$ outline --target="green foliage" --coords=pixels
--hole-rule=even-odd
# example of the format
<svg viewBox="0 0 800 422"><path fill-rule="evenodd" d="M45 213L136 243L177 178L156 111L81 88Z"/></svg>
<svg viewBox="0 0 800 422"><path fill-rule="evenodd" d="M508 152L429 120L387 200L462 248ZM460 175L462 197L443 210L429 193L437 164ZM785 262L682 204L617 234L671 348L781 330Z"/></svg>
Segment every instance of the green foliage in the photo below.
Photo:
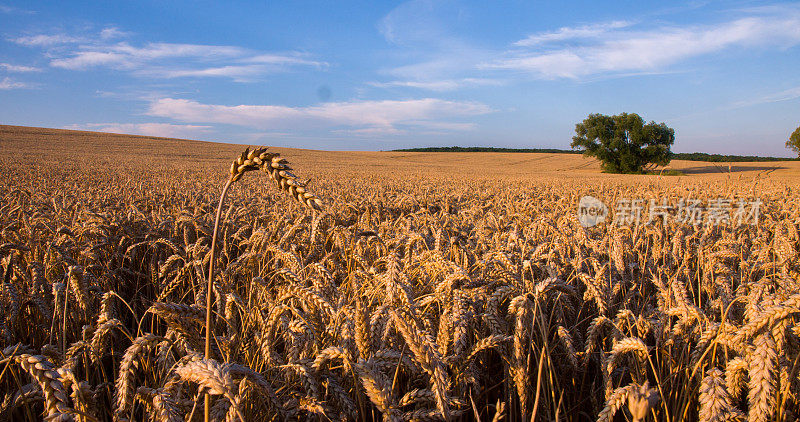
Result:
<svg viewBox="0 0 800 422"><path fill-rule="evenodd" d="M799 158L800 156L800 127L798 127L790 136L788 141L786 143L786 147L789 148L798 153Z"/></svg>
<svg viewBox="0 0 800 422"><path fill-rule="evenodd" d="M665 165L669 163L672 157L670 147L674 142L674 130L663 123L657 124L653 121L645 125L643 119L637 114L622 113L614 116L608 116L600 114L590 114L587 119L576 125L576 136L573 137L572 148L583 148L584 155L595 157L600 160L604 171L615 173L641 173L647 164Z"/></svg>

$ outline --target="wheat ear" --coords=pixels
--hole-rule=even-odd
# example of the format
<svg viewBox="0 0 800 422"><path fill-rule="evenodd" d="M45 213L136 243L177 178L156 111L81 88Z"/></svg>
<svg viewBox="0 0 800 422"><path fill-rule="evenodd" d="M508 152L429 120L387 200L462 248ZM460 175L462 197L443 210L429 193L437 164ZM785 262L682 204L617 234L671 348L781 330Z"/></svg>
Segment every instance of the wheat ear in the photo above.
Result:
<svg viewBox="0 0 800 422"><path fill-rule="evenodd" d="M284 159L279 158L279 154L266 152L266 148L261 148L250 151L248 147L232 164L230 170L230 176L223 188L216 212L212 238L206 294L205 337L205 358L209 360L211 352L212 315L211 308L212 304L215 255L219 226L223 203L231 185L242 177L245 172L261 169L269 174L282 190L287 192L304 205L315 210L321 209L323 201L305 190L305 183L299 182ZM210 397L206 393L205 400L205 421L209 422L210 408Z"/></svg>
<svg viewBox="0 0 800 422"><path fill-rule="evenodd" d="M777 358L775 342L768 332L757 337L754 341L755 349L748 358L749 374L749 389L748 398L749 404L748 421L759 422L772 420L775 409L775 394L776 388L775 369Z"/></svg>
<svg viewBox="0 0 800 422"><path fill-rule="evenodd" d="M216 360L202 359L179 367L174 371L184 380L193 382L206 389L208 395L221 395L228 399L236 414L242 422L245 420L241 413L239 401L233 392L235 387L230 371L225 365L220 365Z"/></svg>
<svg viewBox="0 0 800 422"><path fill-rule="evenodd" d="M731 398L726 389L722 371L716 368L709 370L705 378L702 380L699 393L699 420L703 422L721 422L726 420L743 418L740 412L731 405Z"/></svg>
<svg viewBox="0 0 800 422"><path fill-rule="evenodd" d="M599 413L597 421L600 422L610 422L617 411L624 405L632 391L638 387L635 383L616 389L609 397L604 408Z"/></svg>
<svg viewBox="0 0 800 422"><path fill-rule="evenodd" d="M35 379L43 392L48 419L67 420L74 420L71 416L72 411L67 404L67 396L64 387L59 378L59 374L55 370L52 364L43 356L35 355L23 354L16 357L17 362L29 375Z"/></svg>

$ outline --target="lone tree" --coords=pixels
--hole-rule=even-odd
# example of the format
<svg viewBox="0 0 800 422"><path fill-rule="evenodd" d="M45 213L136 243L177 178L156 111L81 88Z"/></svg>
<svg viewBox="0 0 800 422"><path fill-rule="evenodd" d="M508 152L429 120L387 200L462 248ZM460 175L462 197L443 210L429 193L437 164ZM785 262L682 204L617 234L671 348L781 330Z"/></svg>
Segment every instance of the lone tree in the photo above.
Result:
<svg viewBox="0 0 800 422"><path fill-rule="evenodd" d="M791 149L797 153L800 158L800 127L798 127L790 136L788 141L786 143L786 147Z"/></svg>
<svg viewBox="0 0 800 422"><path fill-rule="evenodd" d="M583 122L576 124L576 134L571 145L574 149L583 148L584 155L595 157L600 160L604 171L614 173L641 173L648 164L661 165L666 165L670 162L672 155L670 147L674 142L674 130L663 123L657 124L653 121L645 125L643 119L637 114L622 113L618 115L610 116L599 114L591 114Z"/></svg>

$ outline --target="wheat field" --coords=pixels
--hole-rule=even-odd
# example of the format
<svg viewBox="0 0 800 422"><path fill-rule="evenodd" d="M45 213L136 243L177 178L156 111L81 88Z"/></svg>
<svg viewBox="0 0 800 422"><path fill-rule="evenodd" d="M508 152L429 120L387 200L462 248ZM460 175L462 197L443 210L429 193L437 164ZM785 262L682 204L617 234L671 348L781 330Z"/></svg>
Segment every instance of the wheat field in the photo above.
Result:
<svg viewBox="0 0 800 422"><path fill-rule="evenodd" d="M800 162L718 164L674 161L671 166L685 176L628 176L601 174L595 161L576 155L549 154L330 152L277 148L240 157L246 146L0 125L0 421L204 420L204 397L210 397L210 420L569 421L792 421L800 417ZM577 217L578 200L588 194L612 206L628 199L675 203L685 199L761 201L757 220L740 224L734 219L692 224L673 218L583 227ZM234 179L222 208L215 254L212 248L216 208L224 185Z"/></svg>

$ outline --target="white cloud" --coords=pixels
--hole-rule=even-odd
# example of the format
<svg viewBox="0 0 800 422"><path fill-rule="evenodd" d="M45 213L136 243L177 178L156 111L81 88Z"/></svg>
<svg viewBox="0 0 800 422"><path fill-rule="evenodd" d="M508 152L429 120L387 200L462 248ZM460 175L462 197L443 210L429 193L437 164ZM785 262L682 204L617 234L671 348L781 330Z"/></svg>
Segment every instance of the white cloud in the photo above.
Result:
<svg viewBox="0 0 800 422"><path fill-rule="evenodd" d="M505 58L484 63L481 67L485 69L502 69L528 72L540 78L577 78L602 73L637 72L659 70L690 58L718 52L728 48L761 47L787 48L800 44L800 12L790 8L778 13L746 17L715 25L678 27L663 27L645 30L632 30L622 22L575 28L563 28L558 31L533 35L516 43L517 46L538 47L531 50L510 51ZM577 37L585 39L578 47L562 43Z"/></svg>
<svg viewBox="0 0 800 422"><path fill-rule="evenodd" d="M402 49L395 55L406 62L399 65L383 69L382 73L390 76L389 81L368 83L378 87L408 87L438 91L450 91L477 84L463 83L470 80L495 81L500 85L506 80L527 74L539 79L590 79L649 74L674 73L677 65L693 58L707 56L725 51L736 52L747 49L787 49L800 44L800 6L780 6L744 9L727 12L734 17L705 24L675 25L627 20L591 23L535 33L510 44L505 52L470 45L455 36L450 29L459 25L454 19L456 7L446 1L441 3L428 0L413 0L396 7L379 24L379 29L387 40ZM497 73L510 70L515 73Z"/></svg>
<svg viewBox="0 0 800 422"><path fill-rule="evenodd" d="M440 80L438 81L402 81L380 82L369 82L368 85L380 88L403 87L407 87L423 89L435 91L449 91L457 89L459 86L459 82L452 80Z"/></svg>
<svg viewBox="0 0 800 422"><path fill-rule="evenodd" d="M195 138L210 132L213 126L171 124L165 123L88 123L86 124L74 124L62 127L65 129L93 131L128 134L174 138Z"/></svg>
<svg viewBox="0 0 800 422"><path fill-rule="evenodd" d="M166 78L193 77L229 77L239 81L245 81L248 77L252 77L256 75L266 73L265 66L253 65L240 65L238 66L226 66L197 69L184 70L174 69L154 69L149 71L154 75Z"/></svg>
<svg viewBox="0 0 800 422"><path fill-rule="evenodd" d="M8 77L4 77L0 82L0 90L20 89L25 88L31 88L32 86L30 84L13 80Z"/></svg>
<svg viewBox="0 0 800 422"><path fill-rule="evenodd" d="M421 81L439 80L450 79L453 75L467 70L474 65L471 55L452 55L443 51L441 54L433 54L437 58L429 60L426 60L411 64L399 66L383 71L386 73L402 80Z"/></svg>
<svg viewBox="0 0 800 422"><path fill-rule="evenodd" d="M381 88L404 87L415 88L441 92L454 90L468 86L486 86L484 85L497 86L502 85L503 81L493 79L479 78L463 78L459 79L429 80L418 81L416 80L401 80L386 82L369 82L368 84L372 86Z"/></svg>
<svg viewBox="0 0 800 422"><path fill-rule="evenodd" d="M396 133L405 126L444 128L452 130L467 130L473 126L448 121L448 119L469 117L493 112L491 108L481 103L449 101L431 98L411 100L358 101L330 103L306 107L293 107L270 105L240 105L234 106L203 104L192 100L164 98L152 102L148 111L149 115L169 118L183 122L196 123L221 123L263 129L291 129L302 128L333 129L344 127L351 131L359 131L363 133Z"/></svg>
<svg viewBox="0 0 800 422"><path fill-rule="evenodd" d="M14 65L6 63L0 63L0 69L3 69L8 72L40 72L42 69L34 67L26 66Z"/></svg>
<svg viewBox="0 0 800 422"><path fill-rule="evenodd" d="M387 41L400 45L429 45L433 43L448 43L448 27L453 26L453 20L457 18L457 11L451 1L417 0L409 0L397 6L378 22L378 29Z"/></svg>
<svg viewBox="0 0 800 422"><path fill-rule="evenodd" d="M567 27L563 27L556 31L550 32L545 32L531 35L524 39L516 42L512 45L520 47L531 47L551 42L597 37L607 33L611 30L627 27L632 23L625 21L614 21L607 23L588 25L573 28Z"/></svg>
<svg viewBox="0 0 800 422"><path fill-rule="evenodd" d="M378 24L378 29L387 41L400 49L393 56L400 58L399 65L389 64L379 72L393 79L387 82L368 82L369 85L377 87L406 87L441 92L454 90L469 86L484 85L499 85L504 82L483 76L475 75L477 64L495 57L495 53L486 49L478 48L462 39L459 35L463 30L469 30L471 23L467 12L461 9L459 3L451 1L411 0L399 5L388 13Z"/></svg>
<svg viewBox="0 0 800 422"><path fill-rule="evenodd" d="M444 122L446 121L420 122L410 121L409 124L417 124L424 127L428 129L436 130L444 132L461 131L468 131L473 130L477 128L477 124L473 122Z"/></svg>
<svg viewBox="0 0 800 422"><path fill-rule="evenodd" d="M248 82L257 79L257 76L283 71L289 66L300 65L319 67L326 67L325 63L306 60L291 56L265 55L254 57L241 60L252 64L245 64L229 65L191 69L180 69L162 68L154 67L142 70L140 73L153 76L167 78L194 77L227 77L239 82Z"/></svg>
<svg viewBox="0 0 800 422"><path fill-rule="evenodd" d="M44 49L52 67L78 71L102 68L131 72L139 76L166 78L193 77L228 77L240 82L256 80L259 76L293 69L300 66L308 67L325 68L328 63L312 60L305 54L297 52L275 53L266 53L235 46L151 42L139 45L127 42L115 42L113 40L131 35L115 27L107 27L92 36L74 36L62 34L42 34L10 39L17 44Z"/></svg>
<svg viewBox="0 0 800 422"><path fill-rule="evenodd" d="M243 60L249 63L254 63L268 65L301 65L319 67L326 67L328 63L305 59L303 54L297 53L293 53L291 54L259 54L245 59Z"/></svg>
<svg viewBox="0 0 800 422"><path fill-rule="evenodd" d="M23 14L27 15L34 14L37 12L29 10L21 9L14 7L4 5L0 5L0 13L9 14Z"/></svg>
<svg viewBox="0 0 800 422"><path fill-rule="evenodd" d="M82 45L79 51L67 57L52 59L51 66L73 70L82 70L101 67L129 71L142 76L168 78L193 77L228 77L240 82L255 80L259 76L287 70L297 66L325 67L326 63L303 59L299 54L291 53L283 55L277 54L259 54L240 47L188 44L151 43L138 47L123 42L110 45Z"/></svg>
<svg viewBox="0 0 800 422"><path fill-rule="evenodd" d="M109 66L130 67L131 65L123 55L111 52L105 52L90 51L77 53L74 57L59 59L55 59L50 62L51 66L56 67L73 70L79 70L97 66Z"/></svg>
<svg viewBox="0 0 800 422"><path fill-rule="evenodd" d="M389 126L391 127L371 127L355 129L339 130L332 130L331 133L350 135L368 137L380 136L399 135L405 134L408 132L397 128Z"/></svg>
<svg viewBox="0 0 800 422"><path fill-rule="evenodd" d="M111 45L83 45L79 47L81 51L76 52L71 57L52 59L51 66L74 70L81 70L93 67L105 66L118 69L131 69L142 68L149 62L160 60L176 58L190 58L205 61L242 56L246 50L236 47L187 44L155 43L149 43L142 47L135 47L124 42Z"/></svg>
<svg viewBox="0 0 800 422"><path fill-rule="evenodd" d="M105 27L100 33L100 38L106 40L110 39L127 37L131 33L122 31L115 27Z"/></svg>
<svg viewBox="0 0 800 422"><path fill-rule="evenodd" d="M800 98L800 86L796 87L762 96L762 97L752 100L740 101L733 104L733 107L744 107L762 104L771 103L794 100Z"/></svg>
<svg viewBox="0 0 800 422"><path fill-rule="evenodd" d="M771 94L762 98L762 102L775 102L786 101L795 99L800 98L800 87L795 87L777 93Z"/></svg>
<svg viewBox="0 0 800 422"><path fill-rule="evenodd" d="M26 36L10 39L11 41L21 45L32 47L47 47L62 44L69 44L83 41L83 39L62 34L57 34L49 35L39 34L41 35Z"/></svg>

